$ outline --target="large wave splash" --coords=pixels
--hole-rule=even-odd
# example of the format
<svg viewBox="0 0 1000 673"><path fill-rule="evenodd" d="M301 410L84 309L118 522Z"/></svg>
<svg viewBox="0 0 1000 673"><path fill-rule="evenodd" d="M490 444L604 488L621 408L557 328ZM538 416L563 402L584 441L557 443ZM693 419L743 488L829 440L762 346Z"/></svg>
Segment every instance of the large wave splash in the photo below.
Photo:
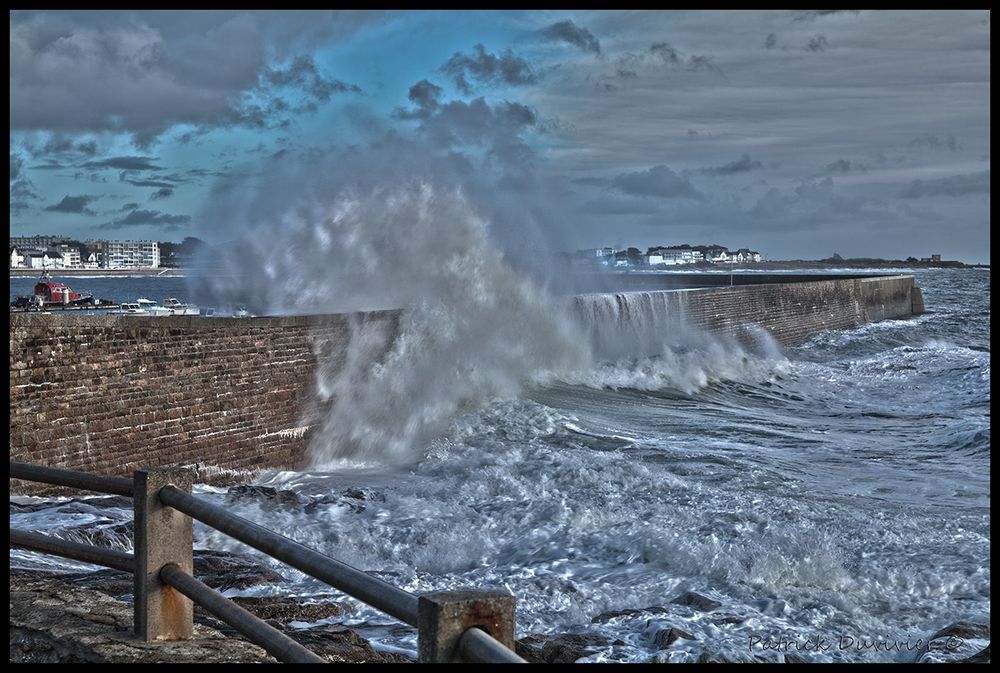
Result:
<svg viewBox="0 0 1000 673"><path fill-rule="evenodd" d="M310 443L311 467L321 467L343 458L396 462L411 460L425 442L438 433L459 410L517 394L535 370L585 367L589 354L566 308L525 274L515 270L489 236L487 223L459 190L416 181L367 189L345 189L326 203L287 213L278 227L256 233L252 250L243 252L263 274L266 311L273 313L314 313L403 308L394 340L386 338L384 327L353 320L350 338L336 353L317 352L318 392L333 403Z"/></svg>
<svg viewBox="0 0 1000 673"><path fill-rule="evenodd" d="M309 467L320 469L351 463L407 463L418 457L430 440L445 433L449 422L460 412L480 409L491 401L516 397L527 385L557 380L577 386L650 389L671 388L689 395L720 379L764 378L777 346L763 354L749 354L738 344L710 336L685 324L683 291L595 295L574 298L554 296L503 251L490 234L490 223L459 187L443 187L432 180L415 179L374 186L345 188L327 195L311 189L303 204L271 217L259 217L221 262L230 272L205 280L217 301L245 304L257 314L312 314L401 309L398 325L357 314L348 317L348 335L332 344L318 339L313 348L317 363L316 395L328 404L309 443ZM235 269L260 269L233 282Z"/></svg>
<svg viewBox="0 0 1000 673"><path fill-rule="evenodd" d="M725 381L756 383L787 370L789 364L775 340L762 328L747 323L736 337L712 334L690 324L687 314L687 291L646 291L579 295L573 299L574 311L589 339L593 361L599 363L587 369L560 373L556 377L567 383L595 388L630 389L649 391L669 390L691 395L716 382Z"/></svg>

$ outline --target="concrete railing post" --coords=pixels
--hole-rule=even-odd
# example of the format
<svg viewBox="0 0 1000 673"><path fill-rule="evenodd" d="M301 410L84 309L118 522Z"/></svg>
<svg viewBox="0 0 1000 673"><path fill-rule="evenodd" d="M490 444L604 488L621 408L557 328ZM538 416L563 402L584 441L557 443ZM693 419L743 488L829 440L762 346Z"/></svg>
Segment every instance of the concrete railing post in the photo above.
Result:
<svg viewBox="0 0 1000 673"><path fill-rule="evenodd" d="M480 628L509 649L514 650L515 620L515 598L511 595L499 592L477 591L460 591L456 592L438 592L421 595L418 600L418 654L420 663L453 663L462 661L458 646L461 637L471 626Z"/></svg>
<svg viewBox="0 0 1000 673"><path fill-rule="evenodd" d="M190 494L193 481L193 471L180 468L152 468L134 472L134 545L135 551L134 596L134 631L136 636L146 641L190 639L193 632L193 605L190 599L161 581L159 574L165 564L174 563L190 575L193 571L192 540L192 521L190 517L161 503L159 499L159 490L170 484Z"/></svg>

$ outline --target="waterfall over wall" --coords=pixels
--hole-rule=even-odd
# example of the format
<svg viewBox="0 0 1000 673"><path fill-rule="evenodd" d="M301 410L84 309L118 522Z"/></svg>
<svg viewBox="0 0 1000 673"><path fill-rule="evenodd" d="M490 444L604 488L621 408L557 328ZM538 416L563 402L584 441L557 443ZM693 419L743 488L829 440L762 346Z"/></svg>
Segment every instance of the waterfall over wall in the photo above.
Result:
<svg viewBox="0 0 1000 673"><path fill-rule="evenodd" d="M677 342L691 333L687 318L688 308L688 291L646 291L579 295L574 298L574 307L576 314L589 334L594 353L598 358L615 360L626 357L647 357L659 354L666 342Z"/></svg>

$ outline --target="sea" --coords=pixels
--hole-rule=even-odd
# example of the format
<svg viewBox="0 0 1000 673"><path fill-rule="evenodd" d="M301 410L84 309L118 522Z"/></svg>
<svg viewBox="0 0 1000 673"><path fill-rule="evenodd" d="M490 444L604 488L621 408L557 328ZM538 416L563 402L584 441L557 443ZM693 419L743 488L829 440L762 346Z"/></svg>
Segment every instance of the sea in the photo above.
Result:
<svg viewBox="0 0 1000 673"><path fill-rule="evenodd" d="M576 634L604 638L582 662L694 662L711 656L736 661L891 662L926 658L927 637L955 621L990 622L990 274L983 269L919 269L910 271L924 294L925 315L820 333L798 346L746 352L686 344L630 361L600 362L573 377L543 376L511 395L454 413L405 466L357 456L312 470L263 473L255 483L300 494L284 502L228 497L225 488L197 487L203 497L224 503L239 514L412 592L476 588L511 592L517 599L517 636ZM335 596L355 608L337 621L357 630L378 648L416 654L414 630L264 556L260 559L287 578L283 583L228 591L227 595ZM85 505L85 501L50 500L44 508L11 513L10 525L79 540L131 518L131 510ZM113 299L176 297L197 302L182 278L75 278L67 283ZM11 549L10 567L77 570L94 566ZM196 547L261 555L215 531L195 524ZM688 591L718 603L712 611L673 602ZM29 292L34 279L11 278L11 296ZM986 641L957 642L953 648L967 654L987 646ZM685 634L664 648L662 634L671 629Z"/></svg>

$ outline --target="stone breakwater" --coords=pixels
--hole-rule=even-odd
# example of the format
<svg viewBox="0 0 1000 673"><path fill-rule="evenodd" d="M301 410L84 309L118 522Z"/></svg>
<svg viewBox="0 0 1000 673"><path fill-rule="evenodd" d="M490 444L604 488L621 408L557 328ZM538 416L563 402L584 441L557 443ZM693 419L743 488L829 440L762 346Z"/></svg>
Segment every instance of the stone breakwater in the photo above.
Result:
<svg viewBox="0 0 1000 673"><path fill-rule="evenodd" d="M353 339L365 339L364 354L375 361L386 352L399 330L400 310L336 315L233 319L189 317L10 315L10 459L126 477L136 468L169 465L199 465L199 481L211 481L213 477L247 477L269 468L294 469L302 464L310 437L337 398L317 393L320 370L346 366ZM852 328L873 321L910 316L921 304L911 276L886 276L692 289L677 292L686 322L712 332L740 336L748 325L759 325L783 346L797 343L822 330ZM619 308L614 320L629 322L642 317L628 312L630 299L613 294L577 296L576 302L607 303ZM11 481L12 493L42 493L53 489Z"/></svg>

